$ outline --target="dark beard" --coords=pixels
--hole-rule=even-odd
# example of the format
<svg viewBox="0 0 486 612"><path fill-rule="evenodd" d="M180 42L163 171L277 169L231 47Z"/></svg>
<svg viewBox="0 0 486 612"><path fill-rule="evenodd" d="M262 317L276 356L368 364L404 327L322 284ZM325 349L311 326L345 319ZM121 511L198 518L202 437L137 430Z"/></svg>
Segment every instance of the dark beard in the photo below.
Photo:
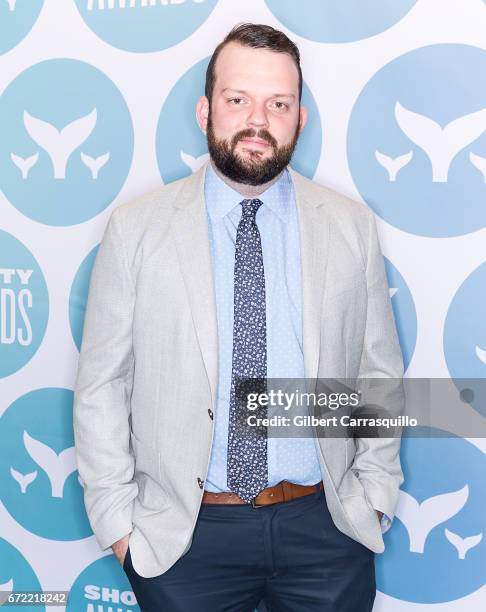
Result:
<svg viewBox="0 0 486 612"><path fill-rule="evenodd" d="M249 129L238 132L229 140L215 138L210 109L207 126L207 142L210 155L217 169L229 179L242 184L257 186L270 181L282 172L291 160L299 135L299 124L298 124L292 140L289 144L279 147L275 139L268 131ZM252 158L243 160L235 152L236 145L242 138L259 138L268 142L275 153L262 161L260 151L252 151Z"/></svg>

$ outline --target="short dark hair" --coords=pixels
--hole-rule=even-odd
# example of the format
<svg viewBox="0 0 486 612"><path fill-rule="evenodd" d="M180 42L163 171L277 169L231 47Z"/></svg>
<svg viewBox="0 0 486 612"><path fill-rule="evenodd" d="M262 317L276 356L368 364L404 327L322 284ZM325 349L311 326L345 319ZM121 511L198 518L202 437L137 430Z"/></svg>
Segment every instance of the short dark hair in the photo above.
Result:
<svg viewBox="0 0 486 612"><path fill-rule="evenodd" d="M266 49L282 53L287 53L293 58L298 71L299 79L299 102L301 101L302 95L302 73L300 63L300 54L296 44L291 41L284 33L268 25L248 23L243 23L233 27L220 44L215 49L208 65L206 73L205 94L210 104L216 76L215 73L215 65L217 58L224 47L231 42L236 42L246 47Z"/></svg>

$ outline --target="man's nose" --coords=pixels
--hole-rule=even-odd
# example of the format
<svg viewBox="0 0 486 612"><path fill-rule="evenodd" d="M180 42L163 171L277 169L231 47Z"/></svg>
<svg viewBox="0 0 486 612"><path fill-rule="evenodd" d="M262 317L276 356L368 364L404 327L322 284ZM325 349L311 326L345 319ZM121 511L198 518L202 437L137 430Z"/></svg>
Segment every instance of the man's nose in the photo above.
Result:
<svg viewBox="0 0 486 612"><path fill-rule="evenodd" d="M267 128L269 127L268 117L266 111L264 104L254 104L247 118L247 123L249 127L253 127L258 129Z"/></svg>

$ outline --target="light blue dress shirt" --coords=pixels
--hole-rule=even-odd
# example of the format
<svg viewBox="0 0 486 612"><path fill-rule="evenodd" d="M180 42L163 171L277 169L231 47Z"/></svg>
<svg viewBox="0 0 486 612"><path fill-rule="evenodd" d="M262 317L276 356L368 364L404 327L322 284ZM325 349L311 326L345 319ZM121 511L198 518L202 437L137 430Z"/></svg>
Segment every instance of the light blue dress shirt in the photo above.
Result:
<svg viewBox="0 0 486 612"><path fill-rule="evenodd" d="M265 277L267 352L267 378L304 378L300 247L298 229L298 220L292 181L286 168L277 181L257 197L263 202L256 214L256 220L260 233ZM219 356L214 441L205 488L211 491L227 491L227 446L232 365L234 268L236 233L242 213L241 201L245 198L221 179L208 163L205 179L205 193L216 298ZM267 445L268 465L268 486L272 486L285 479L295 483L307 485L317 483L322 479L314 438L283 438L269 437Z"/></svg>
<svg viewBox="0 0 486 612"><path fill-rule="evenodd" d="M267 378L304 379L304 366L302 322L302 289L300 247L297 210L293 185L289 172L285 169L277 181L257 197L264 202L257 211L256 220L261 238L265 278L267 350ZM208 472L205 482L205 489L213 492L227 491L227 447L231 377L232 369L234 265L237 227L242 215L241 201L245 198L221 179L214 170L210 161L207 167L204 186L216 300L219 357L214 439ZM299 438L283 438L269 437L267 445L268 465L268 486L272 486L285 479L295 483L306 485L317 483L322 479L314 436ZM390 520L384 515L381 523L383 532L389 527Z"/></svg>

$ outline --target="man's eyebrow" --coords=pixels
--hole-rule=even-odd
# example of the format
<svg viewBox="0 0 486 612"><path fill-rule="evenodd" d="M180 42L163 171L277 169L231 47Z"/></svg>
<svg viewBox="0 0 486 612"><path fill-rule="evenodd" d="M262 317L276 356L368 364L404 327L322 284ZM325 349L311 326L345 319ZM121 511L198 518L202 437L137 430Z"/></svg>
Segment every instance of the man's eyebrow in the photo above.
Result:
<svg viewBox="0 0 486 612"><path fill-rule="evenodd" d="M230 91L241 94L245 94L248 93L244 90L241 90L229 88L227 87L222 90L222 94L228 91ZM290 98L295 99L295 95L294 94L276 93L271 96L272 97L286 97Z"/></svg>

